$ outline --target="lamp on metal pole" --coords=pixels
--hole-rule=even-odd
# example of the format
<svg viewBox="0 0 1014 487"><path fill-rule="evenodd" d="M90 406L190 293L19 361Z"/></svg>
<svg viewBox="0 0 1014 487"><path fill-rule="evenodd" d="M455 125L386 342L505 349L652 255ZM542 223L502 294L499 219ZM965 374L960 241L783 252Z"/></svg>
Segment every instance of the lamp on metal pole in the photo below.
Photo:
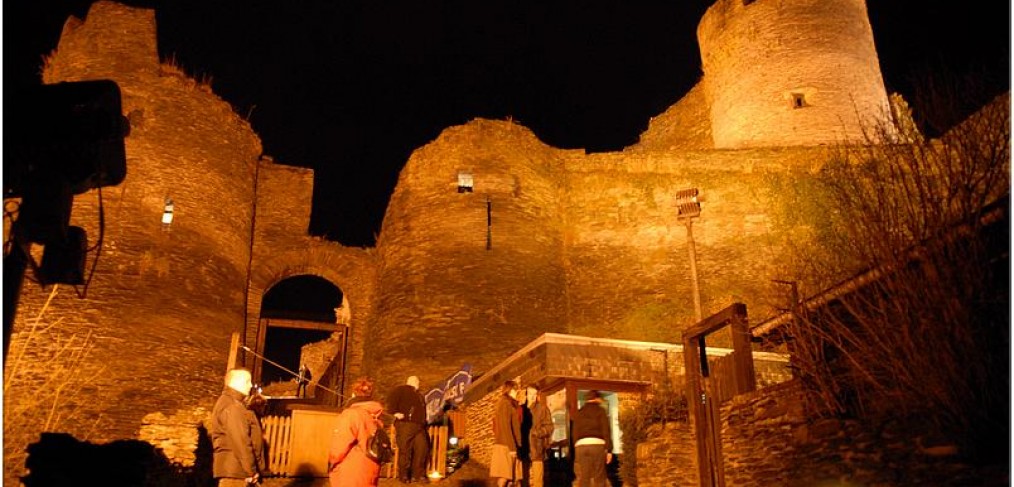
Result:
<svg viewBox="0 0 1014 487"><path fill-rule="evenodd" d="M697 188L678 190L676 194L677 219L686 225L687 233L692 288L696 321L700 322L703 318L702 314L701 299L698 278L695 244L692 231L692 225L693 219L699 217L701 212L701 207L700 203L702 199Z"/></svg>

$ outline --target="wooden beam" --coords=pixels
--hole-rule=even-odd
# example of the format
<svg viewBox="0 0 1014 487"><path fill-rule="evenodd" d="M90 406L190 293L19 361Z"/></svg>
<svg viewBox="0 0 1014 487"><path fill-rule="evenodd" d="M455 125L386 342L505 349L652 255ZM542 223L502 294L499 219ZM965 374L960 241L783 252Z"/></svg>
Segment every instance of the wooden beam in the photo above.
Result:
<svg viewBox="0 0 1014 487"><path fill-rule="evenodd" d="M228 357L227 362L226 372L227 372L235 367L237 357L238 353L239 343L239 332L234 332L231 336L230 348Z"/></svg>
<svg viewBox="0 0 1014 487"><path fill-rule="evenodd" d="M316 321L272 318L263 319L268 326L273 327L310 330L329 331L341 331L342 328L337 323Z"/></svg>
<svg viewBox="0 0 1014 487"><path fill-rule="evenodd" d="M754 391L756 387L755 370L752 355L752 337L745 314L735 316L730 327L732 333L734 374L736 389L734 394L741 394Z"/></svg>
<svg viewBox="0 0 1014 487"><path fill-rule="evenodd" d="M708 317L692 327L684 331L683 335L693 337L706 335L715 331L725 326L737 316L746 316L746 305L741 303L734 303L715 314Z"/></svg>

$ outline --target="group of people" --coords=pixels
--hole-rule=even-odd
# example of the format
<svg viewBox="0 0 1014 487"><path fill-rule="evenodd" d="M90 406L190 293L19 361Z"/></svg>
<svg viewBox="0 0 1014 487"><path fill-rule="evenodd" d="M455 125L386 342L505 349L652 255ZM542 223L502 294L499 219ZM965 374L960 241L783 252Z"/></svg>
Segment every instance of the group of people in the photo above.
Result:
<svg viewBox="0 0 1014 487"><path fill-rule="evenodd" d="M425 402L419 390L419 378L411 375L404 384L393 389L387 400L387 407L374 397L374 382L368 378L359 378L351 386L352 396L344 403L328 447L328 476L331 487L353 487L376 486L379 482L380 464L368 457L365 447L378 428L383 428L385 410L394 421L398 451L398 478L405 483L427 481L426 472L430 448L426 425L426 413ZM261 425L251 403L252 377L248 369L231 369L225 376L225 388L215 405L209 430L213 446L213 473L220 487L240 487L259 484L262 476L267 470Z"/></svg>
<svg viewBox="0 0 1014 487"><path fill-rule="evenodd" d="M497 487L526 485L532 487L543 487L545 480L545 463L546 453L552 445L554 426L544 395L535 387L531 386L522 391L514 381L506 381L501 387L501 395L495 406L492 426L494 441L491 452L489 477L496 479ZM598 391L591 390L585 395L585 403L572 418L572 432L575 447L574 468L576 487L608 487L607 466L612 460L611 430L606 409L602 405L602 399Z"/></svg>
<svg viewBox="0 0 1014 487"><path fill-rule="evenodd" d="M392 390L385 405L374 397L374 382L368 378L360 378L351 385L352 395L344 404L328 448L328 476L331 487L377 486L381 465L368 456L365 447L378 428L384 428L384 410L394 420L398 452L397 476L402 483L425 482L430 447L426 426L426 408L417 377L411 376L401 385ZM519 487L527 477L529 487L544 487L544 462L547 450L551 447L554 424L543 394L535 387L521 388L512 380L501 385L501 395L495 406L492 427L494 442L491 452L489 476L496 479L497 487ZM261 426L251 401L252 377L247 369L232 369L225 375L225 389L214 406L210 430L213 446L213 473L220 487L256 485L267 468ZM585 403L572 417L572 434L575 448L574 459L575 487L606 487L608 483L606 467L612 460L611 427L600 394L593 390L586 394Z"/></svg>

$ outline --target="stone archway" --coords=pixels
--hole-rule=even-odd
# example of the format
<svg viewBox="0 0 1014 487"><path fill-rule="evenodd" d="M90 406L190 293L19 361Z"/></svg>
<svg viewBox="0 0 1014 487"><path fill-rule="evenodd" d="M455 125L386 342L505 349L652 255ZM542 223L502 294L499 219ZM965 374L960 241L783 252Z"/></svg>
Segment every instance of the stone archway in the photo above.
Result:
<svg viewBox="0 0 1014 487"><path fill-rule="evenodd" d="M331 359L325 355L314 360L302 354L303 346L319 342L334 342L333 347L323 343L325 349L340 348L344 341L345 326L338 319L344 309L341 304L347 302L341 289L326 279L310 274L288 277L274 284L263 294L255 351L260 355L253 365L254 379L265 385L290 382L295 379L301 366L308 366L317 377L322 373L327 364L315 363Z"/></svg>
<svg viewBox="0 0 1014 487"><path fill-rule="evenodd" d="M244 346L256 349L261 333L266 334L268 327L262 325L261 313L262 303L267 292L279 283L295 276L315 276L337 287L342 293L340 304L330 317L346 331L343 358L344 376L355 376L361 372L363 351L366 332L373 315L376 280L376 258L370 249L346 248L334 243L320 240L309 240L286 251L273 251L269 258L258 251L254 261L247 294L247 318L241 341ZM243 352L240 362L253 369L255 355ZM314 381L324 379L318 371L314 371ZM339 379L335 386L342 388Z"/></svg>

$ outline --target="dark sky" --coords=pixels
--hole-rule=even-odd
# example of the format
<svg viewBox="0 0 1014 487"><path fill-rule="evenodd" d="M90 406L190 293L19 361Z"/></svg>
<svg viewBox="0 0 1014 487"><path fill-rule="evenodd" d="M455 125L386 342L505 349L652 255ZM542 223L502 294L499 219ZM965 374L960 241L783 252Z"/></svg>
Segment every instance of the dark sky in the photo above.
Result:
<svg viewBox="0 0 1014 487"><path fill-rule="evenodd" d="M410 152L436 137L442 129L477 117L512 118L532 129L543 141L560 148L585 148L591 151L617 150L635 142L650 118L675 103L701 76L695 25L711 0L612 1L544 0L395 1L377 0L167 0L123 2L156 8L161 58L172 58L196 79L211 78L214 91L250 119L268 154L281 163L315 168L316 180L311 232L351 246L374 245L389 195ZM945 69L957 74L989 73L986 91L995 94L1009 89L1010 4L994 0L867 0L888 89L910 95L915 81ZM90 0L14 0L3 3L3 97L9 108L19 88L37 82L41 56L55 48L63 22L69 14L84 16Z"/></svg>

